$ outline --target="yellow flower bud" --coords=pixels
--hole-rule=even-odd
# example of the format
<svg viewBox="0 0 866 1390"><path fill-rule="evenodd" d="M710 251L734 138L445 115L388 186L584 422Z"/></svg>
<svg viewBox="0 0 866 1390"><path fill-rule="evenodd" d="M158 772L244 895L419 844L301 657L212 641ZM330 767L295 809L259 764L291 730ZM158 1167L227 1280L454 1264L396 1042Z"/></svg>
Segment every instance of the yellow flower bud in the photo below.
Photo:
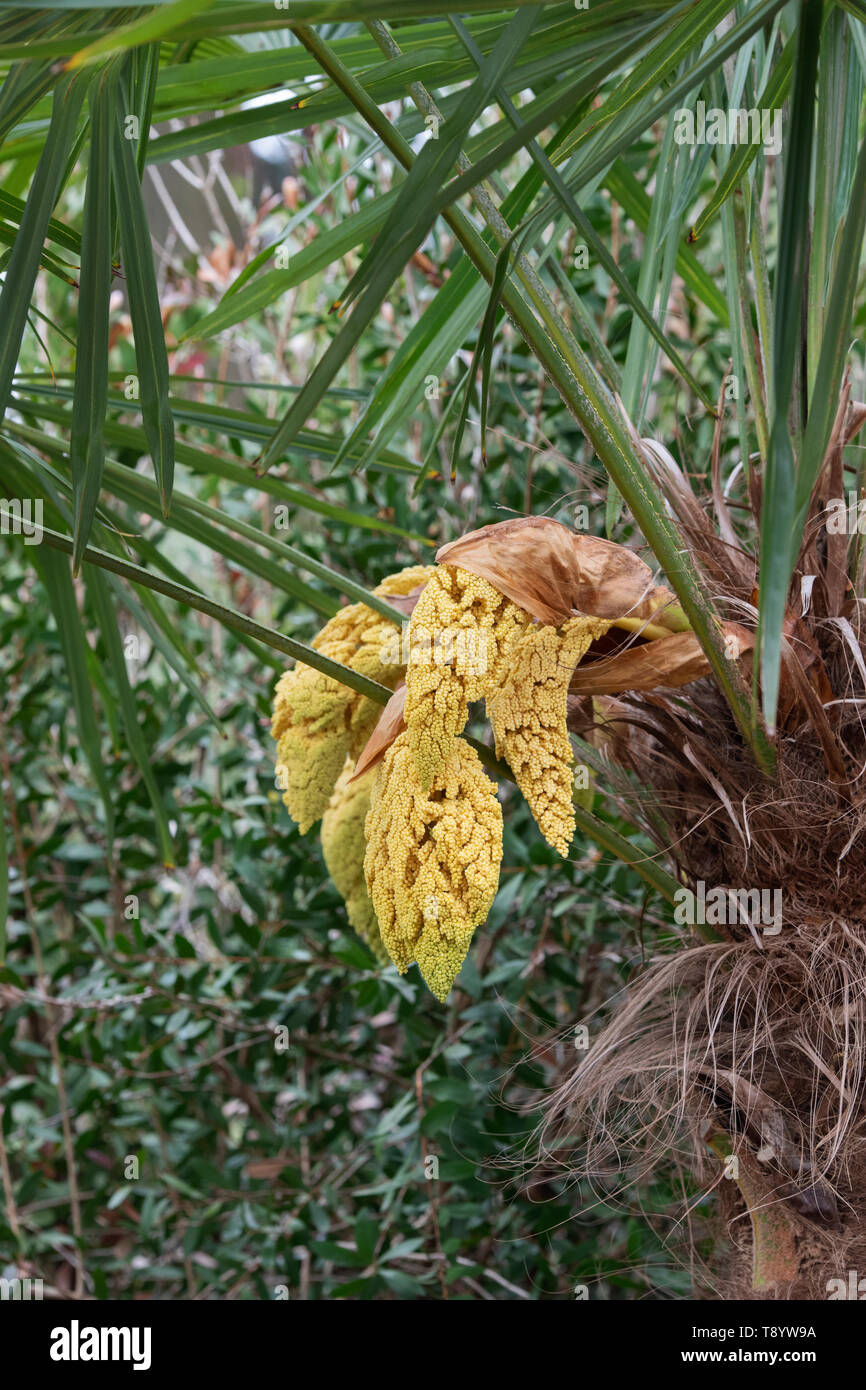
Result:
<svg viewBox="0 0 866 1390"><path fill-rule="evenodd" d="M345 902L348 919L355 932L365 941L381 963L387 963L388 955L382 940L373 906L367 891L364 873L364 860L366 849L364 828L375 772L374 768L355 781L351 781L354 765L353 759L348 757L321 823L321 841L325 863L331 878Z"/></svg>
<svg viewBox="0 0 866 1390"><path fill-rule="evenodd" d="M385 946L402 974L414 960L432 993L444 1002L466 956L475 928L486 919L497 890L502 850L502 815L494 784L487 776L475 751L463 739L455 739L449 756L429 792L423 790L418 779L407 730L396 739L377 768L366 823L365 877Z"/></svg>
<svg viewBox="0 0 866 1390"><path fill-rule="evenodd" d="M566 858L576 829L573 802L573 752L566 725L568 685L574 670L593 640L607 632L611 622L588 616L577 616L558 628L550 626L529 628L518 643L503 683L486 702L495 737L497 755L506 759L546 841Z"/></svg>
<svg viewBox="0 0 866 1390"><path fill-rule="evenodd" d="M271 733L277 744L276 773L286 806L304 834L323 815L348 754L357 757L370 735L380 714L379 705L301 662L280 677L276 687ZM365 604L355 603L340 609L311 642L314 649L391 689L402 679L404 668L398 627ZM432 574L432 567L413 566L385 579L374 591L381 596L408 594Z"/></svg>
<svg viewBox="0 0 866 1390"><path fill-rule="evenodd" d="M485 580L457 566L440 566L428 583L415 608L410 622L405 715L411 751L422 788L429 788L451 753L455 740L466 725L468 705L498 685L511 650L530 621L528 615Z"/></svg>

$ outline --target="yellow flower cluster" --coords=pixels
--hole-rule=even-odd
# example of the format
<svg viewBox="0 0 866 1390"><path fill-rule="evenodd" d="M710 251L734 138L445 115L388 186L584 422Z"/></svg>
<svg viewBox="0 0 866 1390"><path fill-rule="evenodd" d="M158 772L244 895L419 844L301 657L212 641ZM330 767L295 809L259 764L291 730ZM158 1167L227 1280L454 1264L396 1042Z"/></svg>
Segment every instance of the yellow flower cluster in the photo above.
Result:
<svg viewBox="0 0 866 1390"><path fill-rule="evenodd" d="M382 965L388 962L388 954L381 937L375 912L367 890L364 873L364 861L366 846L364 829L375 772L374 768L351 782L354 764L351 755L346 762L321 823L321 841L325 863L331 878L345 902L348 919L355 932L365 941Z"/></svg>
<svg viewBox="0 0 866 1390"><path fill-rule="evenodd" d="M437 568L414 609L409 628L409 660L407 665L405 715L412 757L422 789L429 789L453 750L455 740L466 725L469 704L497 687L511 651L531 620L528 615L485 580L455 565Z"/></svg>
<svg viewBox="0 0 866 1390"><path fill-rule="evenodd" d="M375 726L381 709L374 702L305 664L301 662L280 677L276 687L271 733L277 744L276 775L286 806L304 834L324 813L348 754L357 756ZM312 640L313 649L392 689L404 675L397 630L389 620L360 602L342 608ZM385 579L374 592L384 597L407 594L430 577L433 567L413 566Z"/></svg>
<svg viewBox="0 0 866 1390"><path fill-rule="evenodd" d="M424 585L411 617L406 666L397 627L362 603L343 608L312 641L316 650L393 689L406 671L405 725L375 767L353 781L353 765L381 715L378 705L300 662L277 685L272 728L285 804L304 832L321 817L321 837L326 866L346 905L349 921L382 962L390 956L402 974L415 961L431 991L444 1002L465 959L475 929L486 919L497 890L502 851L502 813L493 784L472 747L462 737L470 703L485 697L499 755L508 763L545 839L565 858L575 831L573 754L567 727L567 697L573 671L593 642L609 629L611 620L580 615L557 626L543 626L486 580L458 566L414 567L384 581L375 592L403 596Z"/></svg>
<svg viewBox="0 0 866 1390"><path fill-rule="evenodd" d="M400 571L378 586L377 595L405 596L422 588L410 619L406 654L399 628L361 602L343 608L312 641L317 651L393 690L406 677L401 734L399 699L393 700L364 761L371 769L354 779L353 768L382 711L374 703L301 662L278 681L272 724L284 801L304 832L320 817L323 856L354 928L382 961L391 958L402 974L415 962L435 998L445 1000L498 890L503 820L496 789L463 734L471 703L485 698L499 756L506 759L546 841L566 859L575 835L575 797L592 805L592 786L577 794L567 715L571 677L591 645L613 626L640 631L651 641L678 643L665 657L695 679L694 654L682 643L684 618L663 588L648 589L652 574L633 553L593 537L579 537L548 518L529 518L484 528L438 550L443 564ZM639 647L630 669L653 665ZM588 606L612 616L567 615ZM596 666L587 687L602 679Z"/></svg>
<svg viewBox="0 0 866 1390"><path fill-rule="evenodd" d="M610 621L579 615L558 628L550 626L529 628L520 639L505 677L498 689L486 701L495 737L497 755L506 759L546 841L566 858L575 832L573 797L573 752L566 724L568 687L573 671L594 640L604 634L610 626Z"/></svg>
<svg viewBox="0 0 866 1390"><path fill-rule="evenodd" d="M448 757L428 791L424 790L417 775L409 733L400 734L376 770L366 823L365 876L384 944L402 974L414 959L433 994L444 1002L467 954L474 930L487 916L497 890L502 850L502 815L494 784L486 775L476 753L464 740L455 739Z"/></svg>

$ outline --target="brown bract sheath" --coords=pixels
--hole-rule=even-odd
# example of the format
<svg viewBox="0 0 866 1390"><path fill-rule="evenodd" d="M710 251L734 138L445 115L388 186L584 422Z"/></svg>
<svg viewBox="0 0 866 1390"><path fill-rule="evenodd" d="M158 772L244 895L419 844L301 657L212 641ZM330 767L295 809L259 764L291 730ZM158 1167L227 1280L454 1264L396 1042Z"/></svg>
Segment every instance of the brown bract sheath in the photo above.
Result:
<svg viewBox="0 0 866 1390"><path fill-rule="evenodd" d="M377 724L360 755L350 781L359 778L367 771L378 763L395 740L406 727L404 713L406 687L404 681L396 689L383 709Z"/></svg>
<svg viewBox="0 0 866 1390"><path fill-rule="evenodd" d="M486 580L540 622L557 627L576 613L611 619L633 614L643 616L639 606L654 588L651 570L635 553L616 543L573 531L561 523L547 517L525 517L490 525L452 541L436 551L437 563L459 566Z"/></svg>
<svg viewBox="0 0 866 1390"><path fill-rule="evenodd" d="M582 664L574 672L569 688L571 695L598 695L681 687L709 674L710 664L693 632L682 632L640 645L632 645L613 655ZM755 634L737 624L725 623L724 630L733 661L753 648Z"/></svg>

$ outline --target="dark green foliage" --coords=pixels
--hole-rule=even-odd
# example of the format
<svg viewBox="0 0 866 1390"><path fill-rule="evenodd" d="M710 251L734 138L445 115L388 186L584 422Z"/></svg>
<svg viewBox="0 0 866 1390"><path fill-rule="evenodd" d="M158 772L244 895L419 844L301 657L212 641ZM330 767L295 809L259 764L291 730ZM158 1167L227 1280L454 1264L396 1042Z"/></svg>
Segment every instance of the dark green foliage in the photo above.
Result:
<svg viewBox="0 0 866 1390"><path fill-rule="evenodd" d="M11 763L15 813L27 856L28 885L52 1009L42 1003L13 848L7 966L0 976L3 1128L21 1237L17 1247L6 1210L0 1218L0 1266L20 1257L53 1288L71 1284L69 1185L47 1032L55 1021L73 1128L88 1287L103 1297L179 1296L288 1297L441 1298L443 1277L450 1298L573 1298L577 1284L602 1297L684 1294L688 1285L641 1219L590 1202L551 1165L532 1172L532 1133L543 1088L574 1053L574 1023L615 988L623 956L638 956L639 899L626 871L581 850L565 869L541 841L516 793L507 801L506 873L488 925L480 933L448 1011L433 1000L416 973L382 972L346 923L338 895L324 874L317 835L299 836L273 789L266 721L271 672L229 637L204 687L226 731L222 736L178 682L167 680L158 654L130 663L138 719L162 796L176 819L177 869L163 872L147 790L125 746L122 722L102 729L105 772L118 826L109 852L98 794L70 722L62 654L46 600L36 586L25 609L17 603L25 576L17 564L7 570L0 593L0 646L6 695L2 739ZM180 632L198 661L212 663L208 636L188 617ZM603 905L625 898L625 912Z"/></svg>

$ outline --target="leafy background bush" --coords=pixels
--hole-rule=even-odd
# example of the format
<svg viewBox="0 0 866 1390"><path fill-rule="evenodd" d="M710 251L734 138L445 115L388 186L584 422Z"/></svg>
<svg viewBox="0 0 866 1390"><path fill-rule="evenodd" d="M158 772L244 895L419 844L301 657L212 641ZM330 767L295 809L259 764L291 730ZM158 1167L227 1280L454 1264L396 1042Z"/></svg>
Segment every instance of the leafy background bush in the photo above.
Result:
<svg viewBox="0 0 866 1390"><path fill-rule="evenodd" d="M542 843L519 796L506 794L505 868L501 892L446 1010L430 996L414 969L406 979L379 967L346 923L340 899L325 873L315 832L301 838L274 791L268 723L270 664L187 612L178 616L178 635L203 674L202 690L219 722L211 720L154 651L134 663L136 709L163 795L177 826L177 866L161 867L146 789L116 726L114 690L101 689L103 755L117 822L114 845L107 848L102 807L70 721L67 679L52 615L19 552L4 571L0 603L8 835L11 864L8 960L0 978L3 1126L14 1200L0 1221L0 1249L60 1291L71 1289L76 1258L63 1130L64 1108L70 1121L87 1287L99 1297L366 1298L571 1298L580 1283L604 1298L685 1291L685 1277L638 1214L592 1202L552 1165L534 1169L531 1137L546 1084L574 1051L574 1024L610 993L636 949L642 902L624 870L578 842L566 866ZM321 546L356 559L365 546L360 532L327 527ZM287 631L316 627L310 615L289 604L279 611ZM370 579L392 563L390 550L377 543L366 562ZM26 886L16 867L12 804L26 859ZM66 1095L61 1104L50 1038L56 1035ZM41 942L42 975L34 957L31 926ZM223 578L236 597L242 578Z"/></svg>

